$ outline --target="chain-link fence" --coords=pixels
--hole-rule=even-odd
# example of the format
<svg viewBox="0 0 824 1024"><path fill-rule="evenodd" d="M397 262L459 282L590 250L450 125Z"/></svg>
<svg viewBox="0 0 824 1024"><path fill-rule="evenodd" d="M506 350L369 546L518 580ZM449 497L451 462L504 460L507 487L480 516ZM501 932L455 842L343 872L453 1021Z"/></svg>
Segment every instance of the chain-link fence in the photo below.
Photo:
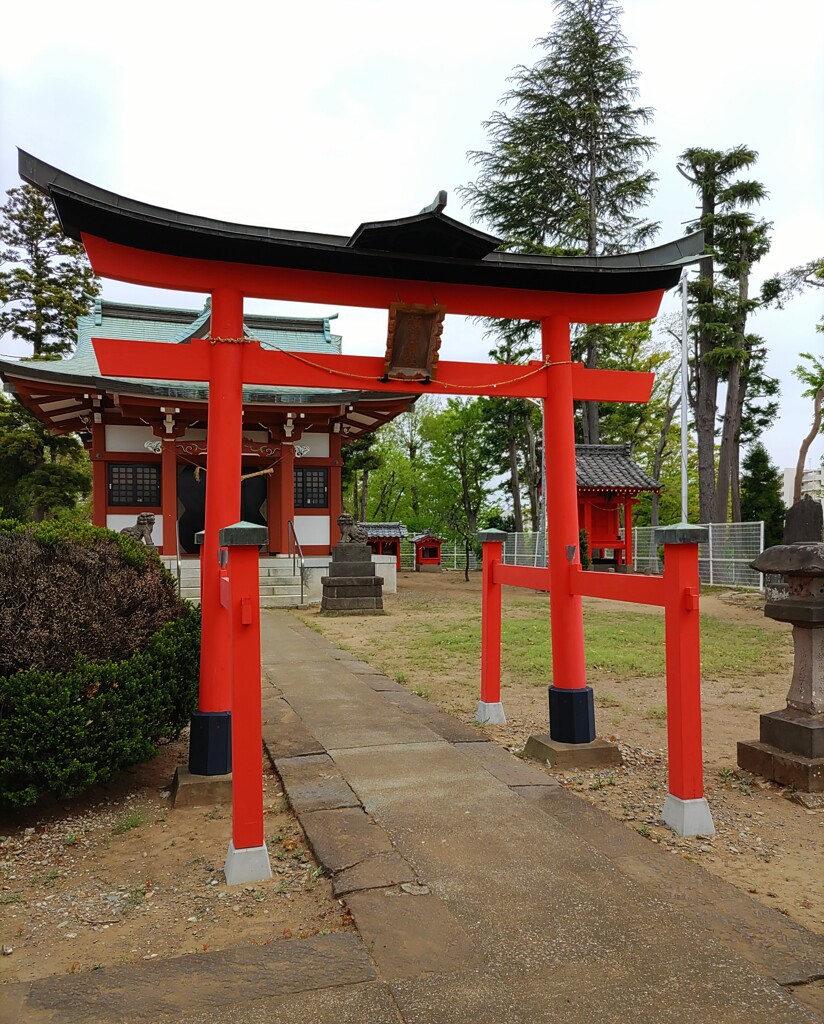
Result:
<svg viewBox="0 0 824 1024"><path fill-rule="evenodd" d="M544 531L540 531L532 533L511 533L507 534L503 552L503 563L512 565L545 567L547 563L546 538Z"/></svg>
<svg viewBox="0 0 824 1024"><path fill-rule="evenodd" d="M699 570L701 582L707 584L761 589L763 585L761 574L751 569L749 565L763 549L764 539L764 522L709 524L709 540L699 546ZM636 527L633 531L633 564L636 572L659 574L663 572L662 548L655 545L652 527Z"/></svg>
<svg viewBox="0 0 824 1024"><path fill-rule="evenodd" d="M749 564L763 549L763 522L709 524L709 541L699 546L699 568L701 582L711 585L762 588L763 582L760 574L749 568ZM543 566L547 565L545 535L541 533L508 533L504 545L503 560L505 564ZM652 527L634 527L633 532L633 566L636 573L663 574L663 549L654 543Z"/></svg>

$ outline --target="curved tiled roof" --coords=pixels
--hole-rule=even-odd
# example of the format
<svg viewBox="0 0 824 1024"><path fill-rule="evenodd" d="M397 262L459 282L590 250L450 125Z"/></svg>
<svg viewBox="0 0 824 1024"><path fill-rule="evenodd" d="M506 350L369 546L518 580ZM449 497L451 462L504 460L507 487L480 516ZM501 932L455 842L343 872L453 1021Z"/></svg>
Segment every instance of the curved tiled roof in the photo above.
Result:
<svg viewBox="0 0 824 1024"><path fill-rule="evenodd" d="M655 491L660 489L660 483L647 475L631 458L631 448L629 444L622 445L576 445L576 469L578 489Z"/></svg>
<svg viewBox="0 0 824 1024"><path fill-rule="evenodd" d="M599 257L531 255L500 251L497 239L444 215L445 193L441 193L435 203L411 217L361 224L350 237L237 224L160 208L116 194L85 182L20 150L18 167L22 179L51 197L65 235L79 241L86 235L145 251L186 258L338 274L500 288L510 288L589 295L632 295L676 286L683 266L697 261L704 249L703 233L698 232L645 251Z"/></svg>
<svg viewBox="0 0 824 1024"><path fill-rule="evenodd" d="M406 538L408 531L404 524L400 522L362 522L358 524L366 530L370 539L376 538L382 539Z"/></svg>

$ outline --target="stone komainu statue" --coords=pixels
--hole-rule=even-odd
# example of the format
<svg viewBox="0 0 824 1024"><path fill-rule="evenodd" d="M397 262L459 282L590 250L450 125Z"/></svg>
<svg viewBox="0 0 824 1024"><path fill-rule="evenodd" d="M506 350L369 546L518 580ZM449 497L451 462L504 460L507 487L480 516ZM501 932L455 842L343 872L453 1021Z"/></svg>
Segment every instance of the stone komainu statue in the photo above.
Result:
<svg viewBox="0 0 824 1024"><path fill-rule="evenodd" d="M347 513L343 513L338 516L337 523L341 533L340 543L352 543L365 544L368 538L368 534L365 528L355 523L353 516Z"/></svg>
<svg viewBox="0 0 824 1024"><path fill-rule="evenodd" d="M146 512L138 514L135 526L124 528L120 530L120 534L128 536L142 543L151 550L157 550L152 538L152 530L155 523L155 516L151 513Z"/></svg>

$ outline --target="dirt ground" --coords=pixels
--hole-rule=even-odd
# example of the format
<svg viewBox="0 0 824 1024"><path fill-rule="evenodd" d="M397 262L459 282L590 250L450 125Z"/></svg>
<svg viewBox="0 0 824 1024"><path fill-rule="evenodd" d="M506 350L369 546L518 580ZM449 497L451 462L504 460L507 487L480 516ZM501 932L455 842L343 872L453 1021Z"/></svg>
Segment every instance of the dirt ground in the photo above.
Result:
<svg viewBox="0 0 824 1024"><path fill-rule="evenodd" d="M227 888L221 872L231 833L231 807L170 809L170 785L176 765L186 763L188 745L186 735L162 749L156 758L74 800L4 818L0 830L0 939L5 955L0 960L0 982L31 980L49 975L81 972L118 964L332 932L351 927L349 916L331 893L331 882L322 876L286 803L276 778L264 758L265 834L274 872L270 882Z"/></svg>
<svg viewBox="0 0 824 1024"><path fill-rule="evenodd" d="M659 822L667 785L665 689L663 677L621 679L590 666L589 680L595 692L597 735L618 742L625 757L622 769L553 774L566 786L677 856L688 858L822 935L824 928L824 809L809 809L793 801L789 791L736 768L736 741L758 738L758 714L784 707L790 679L792 651L790 627L764 618L762 597L754 592L715 592L701 594L702 615L766 631L776 640L769 662L756 672L730 670L713 678L705 673L702 685L706 793L717 831L713 837L679 838ZM385 595L386 616L368 618L320 617L315 610L300 615L310 626L464 721L472 723L479 694L479 656L434 667L416 651L415 634L437 625L441 631L480 613L480 573L473 573L468 584L459 572L399 575L397 595ZM501 697L507 718L506 726L486 726L488 736L518 754L531 734L548 732L547 686L523 685L503 664ZM504 612L533 602L536 613L548 606L546 595L504 587ZM589 612L630 606L585 599ZM661 609L633 606L633 610L661 616Z"/></svg>

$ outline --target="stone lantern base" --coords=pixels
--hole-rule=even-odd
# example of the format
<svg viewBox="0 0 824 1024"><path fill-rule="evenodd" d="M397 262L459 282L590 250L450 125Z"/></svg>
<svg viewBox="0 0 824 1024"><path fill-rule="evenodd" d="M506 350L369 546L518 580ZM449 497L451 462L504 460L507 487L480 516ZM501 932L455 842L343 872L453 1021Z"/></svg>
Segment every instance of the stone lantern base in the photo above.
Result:
<svg viewBox="0 0 824 1024"><path fill-rule="evenodd" d="M788 511L785 537L800 529L814 539L801 539L766 549L750 565L766 575L779 574L786 579L786 593L768 592L765 616L793 625L793 674L785 710L760 715L760 740L738 743L737 762L741 768L807 794L824 794L824 549L821 505L805 500Z"/></svg>
<svg viewBox="0 0 824 1024"><path fill-rule="evenodd" d="M737 747L737 763L740 768L805 793L824 793L824 714L814 715L788 706L787 709L760 715L760 740L738 742Z"/></svg>

